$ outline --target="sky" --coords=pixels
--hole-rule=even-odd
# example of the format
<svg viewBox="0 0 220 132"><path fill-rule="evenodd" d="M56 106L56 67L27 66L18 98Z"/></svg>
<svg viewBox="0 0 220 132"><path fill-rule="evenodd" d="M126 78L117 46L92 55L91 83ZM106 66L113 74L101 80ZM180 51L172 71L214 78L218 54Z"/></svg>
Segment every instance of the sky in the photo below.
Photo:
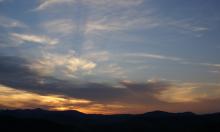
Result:
<svg viewBox="0 0 220 132"><path fill-rule="evenodd" d="M178 112L191 111L197 113L211 113L220 111L220 15L220 0L0 0L0 109L30 109L39 108L51 110L78 110L85 113L117 114L120 113L142 113L150 111L159 110L171 112Z"/></svg>

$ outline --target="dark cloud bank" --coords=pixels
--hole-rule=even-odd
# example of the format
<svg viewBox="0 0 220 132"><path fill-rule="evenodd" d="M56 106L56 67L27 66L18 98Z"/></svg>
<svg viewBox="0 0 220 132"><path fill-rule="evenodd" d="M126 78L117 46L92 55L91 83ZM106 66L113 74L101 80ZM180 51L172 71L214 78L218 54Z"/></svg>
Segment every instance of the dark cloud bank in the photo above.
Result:
<svg viewBox="0 0 220 132"><path fill-rule="evenodd" d="M102 102L109 102L121 100L128 101L144 101L141 99L145 98L144 102L145 101L152 102L156 101L156 99L152 97L152 94L159 92L159 91L167 88L171 84L164 82L156 82L142 83L138 83L118 82L123 87L121 88L116 87L106 84L95 83L89 82L84 82L70 81L57 79L53 77L45 77L41 76L35 72L30 70L28 66L29 62L26 60L18 57L12 56L0 56L0 84L11 87L17 89L33 92L41 94L58 94L76 98L88 99L93 101Z"/></svg>
<svg viewBox="0 0 220 132"><path fill-rule="evenodd" d="M124 104L130 108L141 107L145 109L139 111L153 110L157 109L169 111L189 111L202 112L219 111L219 99L214 100L210 100L206 99L199 102L179 103L169 103L163 100L158 99L155 95L159 94L165 90L175 85L169 82L159 81L152 81L140 83L125 81L118 82L120 87L118 87L108 84L101 83L85 82L74 80L71 81L58 79L54 77L46 76L41 76L36 72L31 70L28 66L30 63L26 60L22 58L13 56L0 56L0 85L4 85L10 87L14 89L22 90L35 93L42 95L52 95L50 94L60 95L66 98L70 97L80 99L86 99L92 101L92 104L101 104L105 105L112 104Z"/></svg>

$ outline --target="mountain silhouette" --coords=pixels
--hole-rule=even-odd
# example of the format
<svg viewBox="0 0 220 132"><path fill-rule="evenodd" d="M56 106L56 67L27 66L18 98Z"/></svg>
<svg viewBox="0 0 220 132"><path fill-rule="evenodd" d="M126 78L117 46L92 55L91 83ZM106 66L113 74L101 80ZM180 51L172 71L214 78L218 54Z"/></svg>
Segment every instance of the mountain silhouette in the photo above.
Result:
<svg viewBox="0 0 220 132"><path fill-rule="evenodd" d="M207 131L216 132L220 132L220 113L207 114L201 115L195 114L191 112L177 113L172 113L160 111L146 112L148 113L134 115L130 114L105 115L97 114L86 114L76 111L72 110L68 111L49 111L41 109L34 109L30 110L0 110L0 130L4 132L13 131L29 132L38 131L50 131L73 132L115 132L119 131L128 132L209 132Z"/></svg>

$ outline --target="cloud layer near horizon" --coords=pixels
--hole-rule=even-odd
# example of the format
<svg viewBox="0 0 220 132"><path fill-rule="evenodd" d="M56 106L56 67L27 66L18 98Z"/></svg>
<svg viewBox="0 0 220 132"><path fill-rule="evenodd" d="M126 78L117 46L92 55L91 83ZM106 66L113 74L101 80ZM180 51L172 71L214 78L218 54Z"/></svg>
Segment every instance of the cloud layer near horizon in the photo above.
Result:
<svg viewBox="0 0 220 132"><path fill-rule="evenodd" d="M124 109L128 108L127 112L143 112L143 106L146 111L159 106L169 105L171 109L165 109L172 111L176 109L175 105L190 104L202 104L207 101L220 99L218 95L220 94L219 88L219 84L206 84L184 83L177 84L173 82L156 80L150 80L141 83L125 80L123 80L114 85L110 84L87 82L81 82L78 80L60 80L47 76L43 76L32 70L28 67L28 62L25 60L17 57L1 56L0 59L1 64L0 67L0 75L1 91L2 95L0 97L2 105L7 108L33 108L40 107L50 109L64 110L71 109L78 109L87 112L98 112L105 113L102 108L108 107L114 109L111 113L123 112ZM86 108L91 107L95 107L97 104L101 109L86 111ZM36 100L37 98L41 100L39 103L30 102L29 100ZM128 109L133 106L141 109L139 110L130 110ZM46 105L47 100L52 100L51 104ZM10 105L9 101L14 101L13 105ZM198 112L207 112L202 110L201 110ZM16 101L17 96L20 99ZM181 111L187 110L186 108Z"/></svg>

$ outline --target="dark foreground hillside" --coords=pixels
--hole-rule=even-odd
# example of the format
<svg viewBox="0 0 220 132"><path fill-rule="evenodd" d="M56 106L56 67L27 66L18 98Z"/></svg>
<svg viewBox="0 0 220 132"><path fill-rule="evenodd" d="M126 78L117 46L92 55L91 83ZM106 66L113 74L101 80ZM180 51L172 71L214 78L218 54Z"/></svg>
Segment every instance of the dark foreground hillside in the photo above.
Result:
<svg viewBox="0 0 220 132"><path fill-rule="evenodd" d="M52 131L69 132L220 132L220 113L211 114L203 115L197 115L189 112L183 113L170 113L158 111L137 115L91 115L85 114L75 111L65 111L61 112L51 111L47 111L39 109L33 110L0 110L0 129L2 132L15 131L24 132L43 131L47 131L54 132Z"/></svg>

